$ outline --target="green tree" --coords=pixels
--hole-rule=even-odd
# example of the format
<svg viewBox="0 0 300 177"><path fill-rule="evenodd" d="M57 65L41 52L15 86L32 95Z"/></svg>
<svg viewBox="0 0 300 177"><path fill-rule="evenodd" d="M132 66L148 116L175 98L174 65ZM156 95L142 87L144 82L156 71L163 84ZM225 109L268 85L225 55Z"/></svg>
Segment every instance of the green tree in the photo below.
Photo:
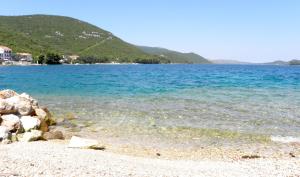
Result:
<svg viewBox="0 0 300 177"><path fill-rule="evenodd" d="M62 58L60 55L53 53L49 53L46 55L46 59L45 63L48 64L61 64L60 61Z"/></svg>
<svg viewBox="0 0 300 177"><path fill-rule="evenodd" d="M44 55L40 55L39 57L38 55L37 62L40 64L44 64L46 60Z"/></svg>

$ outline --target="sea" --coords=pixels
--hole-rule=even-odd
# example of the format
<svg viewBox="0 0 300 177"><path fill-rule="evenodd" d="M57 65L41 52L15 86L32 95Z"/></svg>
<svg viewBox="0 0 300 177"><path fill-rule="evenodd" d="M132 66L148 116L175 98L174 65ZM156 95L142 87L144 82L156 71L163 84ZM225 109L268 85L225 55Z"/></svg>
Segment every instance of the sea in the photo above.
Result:
<svg viewBox="0 0 300 177"><path fill-rule="evenodd" d="M0 89L13 89L20 93L25 92L38 100L40 105L47 106L56 118L62 120L60 125L74 132L86 131L92 136L100 138L105 136L118 137L124 141L149 143L173 144L191 146L197 146L205 143L209 145L245 143L254 143L276 141L283 143L295 141L299 142L300 132L300 66L252 65L213 65L181 64L135 65L127 64L121 65L100 64L98 65L67 65L45 66L0 66Z"/></svg>

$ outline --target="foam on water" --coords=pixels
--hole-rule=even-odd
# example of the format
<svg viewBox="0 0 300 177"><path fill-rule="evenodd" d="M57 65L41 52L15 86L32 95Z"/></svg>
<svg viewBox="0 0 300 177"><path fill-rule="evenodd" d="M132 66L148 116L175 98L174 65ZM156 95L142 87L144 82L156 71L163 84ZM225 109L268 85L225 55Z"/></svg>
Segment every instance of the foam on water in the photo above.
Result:
<svg viewBox="0 0 300 177"><path fill-rule="evenodd" d="M271 140L275 142L286 143L300 143L300 137L293 137L287 136L289 137L277 136L271 136Z"/></svg>

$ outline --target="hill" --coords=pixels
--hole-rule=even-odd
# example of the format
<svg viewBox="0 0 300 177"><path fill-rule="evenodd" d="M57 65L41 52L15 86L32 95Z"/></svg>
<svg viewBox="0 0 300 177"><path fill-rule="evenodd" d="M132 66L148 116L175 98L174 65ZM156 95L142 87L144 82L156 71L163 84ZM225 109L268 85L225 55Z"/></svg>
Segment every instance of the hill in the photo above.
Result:
<svg viewBox="0 0 300 177"><path fill-rule="evenodd" d="M125 42L109 32L88 23L68 17L43 15L31 15L27 16L0 16L0 44L5 45L13 49L14 52L27 52L32 53L34 57L49 52L53 52L66 55L71 55L90 56L98 58L107 58L111 61L129 62L133 62L137 59L144 59L159 58L159 57L147 54L135 46Z"/></svg>
<svg viewBox="0 0 300 177"><path fill-rule="evenodd" d="M140 46L136 46L140 49L146 53L153 55L157 55L168 60L172 63L188 63L203 64L207 64L211 63L210 61L199 55L194 53L183 53L166 49L157 47L152 47Z"/></svg>
<svg viewBox="0 0 300 177"><path fill-rule="evenodd" d="M294 59L290 61L287 63L290 65L300 65L300 60Z"/></svg>
<svg viewBox="0 0 300 177"><path fill-rule="evenodd" d="M217 64L253 64L248 62L243 62L235 60L225 60L219 59L221 60L210 60L212 63Z"/></svg>
<svg viewBox="0 0 300 177"><path fill-rule="evenodd" d="M280 60L275 61L266 63L263 64L272 65L289 65L289 62L284 61Z"/></svg>

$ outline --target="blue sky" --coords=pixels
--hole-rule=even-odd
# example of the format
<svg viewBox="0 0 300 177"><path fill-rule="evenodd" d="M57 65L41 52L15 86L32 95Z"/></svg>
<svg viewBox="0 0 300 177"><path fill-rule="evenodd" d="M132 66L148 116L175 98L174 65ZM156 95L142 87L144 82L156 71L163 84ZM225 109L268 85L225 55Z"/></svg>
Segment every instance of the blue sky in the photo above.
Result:
<svg viewBox="0 0 300 177"><path fill-rule="evenodd" d="M0 0L1 4L1 8L0 15L47 14L69 16L89 22L113 33L124 40L134 44L163 47L184 52L194 52L210 59L232 59L244 61L262 62L280 59L285 60L300 58L300 0L147 0L109 0L105 1L99 0L7 0Z"/></svg>

